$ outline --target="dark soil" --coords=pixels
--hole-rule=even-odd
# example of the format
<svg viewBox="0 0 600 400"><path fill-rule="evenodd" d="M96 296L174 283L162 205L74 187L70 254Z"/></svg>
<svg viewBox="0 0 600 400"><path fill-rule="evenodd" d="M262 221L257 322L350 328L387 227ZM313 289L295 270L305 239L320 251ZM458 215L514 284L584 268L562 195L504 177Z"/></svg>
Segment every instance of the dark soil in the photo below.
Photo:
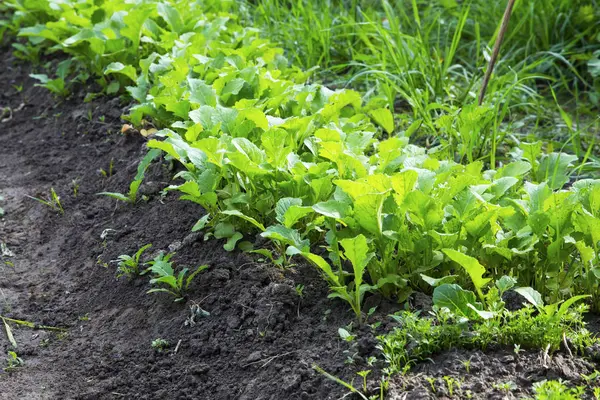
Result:
<svg viewBox="0 0 600 400"><path fill-rule="evenodd" d="M204 241L201 234L191 233L191 228L204 211L198 206L161 192L173 175L168 162L154 162L141 189L145 199L132 206L96 194L103 191L126 192L144 151L145 139L138 135L122 135L120 116L127 107L118 100L101 98L91 103L82 102L87 88L77 88L69 99L57 99L28 79L30 68L17 63L5 48L0 63L0 107L10 107L0 122L0 203L7 213L0 221L0 241L13 253L0 256L0 315L49 326L66 328L65 332L31 329L10 323L24 365L0 374L0 399L338 399L344 395L345 389L312 370L313 363L346 380L352 380L356 371L367 369L365 358L376 354L374 334L364 327L352 344L339 339L338 328L351 323L353 316L341 303L327 299L327 288L313 268L303 264L285 272L238 252L225 252L220 241ZM488 353L454 351L434 358L432 364L423 364L407 377L395 377L390 386L391 398L427 398L450 395L442 391L433 393L422 378L425 373L437 378L441 388L442 376L460 377L476 399L498 395L491 383L511 378L519 386L514 395L530 391L530 382L549 375L571 379L594 370L589 362L560 355L550 359L551 367L538 364L539 353L524 353L517 358L504 351ZM160 250L175 252L174 261L179 268L209 265L193 282L187 302L177 303L167 294L148 294L148 277L115 279L116 257L134 252L147 243L153 243L146 256L155 256ZM364 307L380 306L375 320L383 321L380 329L390 328L387 316L399 308L371 296ZM28 197L48 198L51 187L59 194L64 214ZM3 333L0 337L0 364L5 367L4 355L13 348ZM169 347L160 353L150 345L158 337L169 341ZM457 359L473 359L470 375ZM192 315L200 306L209 316ZM303 297L294 288L304 284Z"/></svg>
<svg viewBox="0 0 600 400"><path fill-rule="evenodd" d="M191 233L191 227L204 211L197 205L179 201L173 193L162 197L160 190L169 184L171 173L166 162L153 164L140 191L149 199L132 206L96 194L103 191L126 191L145 149L143 137L120 135L122 106L117 99L101 99L89 104L83 103L84 88L66 100L55 99L43 88L32 87L28 68L17 64L6 52L0 66L0 105L12 108L12 118L0 124L0 190L6 215L0 221L0 240L15 254L0 261L0 307L3 316L69 329L63 334L11 325L24 366L9 373L0 373L0 399L121 399L272 399L339 398L343 393L342 388L312 370L313 362L344 378L344 344L336 330L353 319L343 306L327 299L327 287L311 267L301 265L286 273L268 265L259 264L240 252L227 253L219 241L203 241L202 235ZM133 281L115 278L116 258L122 254L131 254L147 243L153 244L147 255L173 250L176 267L207 265L211 267L195 278L187 303L175 303L168 294L145 294L149 287L147 276ZM58 193L65 215L26 196L48 198L51 187ZM189 323L194 303L211 314ZM171 343L167 351L158 352L150 346L159 337ZM0 364L11 347L3 332L0 342ZM294 286L304 284L304 298L300 298ZM14 86L24 84L21 93Z"/></svg>

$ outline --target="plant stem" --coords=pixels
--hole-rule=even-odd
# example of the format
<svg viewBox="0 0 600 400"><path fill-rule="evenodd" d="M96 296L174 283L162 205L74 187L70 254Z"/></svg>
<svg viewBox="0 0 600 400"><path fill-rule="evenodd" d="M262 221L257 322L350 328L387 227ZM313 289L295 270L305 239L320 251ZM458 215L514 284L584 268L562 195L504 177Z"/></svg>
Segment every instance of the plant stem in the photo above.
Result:
<svg viewBox="0 0 600 400"><path fill-rule="evenodd" d="M515 0L509 0L503 16L499 32L495 42L492 54L484 77L483 82L479 96L478 101L478 105L482 105L483 101L490 78L497 59L502 42L508 27L509 20L511 15Z"/></svg>

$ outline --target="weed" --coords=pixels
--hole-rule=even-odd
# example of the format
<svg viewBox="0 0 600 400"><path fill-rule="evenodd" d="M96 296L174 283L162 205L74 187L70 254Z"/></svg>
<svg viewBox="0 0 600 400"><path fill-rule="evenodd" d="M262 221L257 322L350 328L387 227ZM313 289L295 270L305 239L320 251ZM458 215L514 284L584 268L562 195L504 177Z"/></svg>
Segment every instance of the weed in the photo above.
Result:
<svg viewBox="0 0 600 400"><path fill-rule="evenodd" d="M507 393L513 390L515 390L519 387L512 381L508 381L506 382L500 383L496 383L492 384L492 387L497 390Z"/></svg>
<svg viewBox="0 0 600 400"><path fill-rule="evenodd" d="M73 179L71 182L71 186L73 193L73 197L76 199L79 193L79 187L80 187L78 179Z"/></svg>
<svg viewBox="0 0 600 400"><path fill-rule="evenodd" d="M461 385L460 381L452 377L448 376L444 376L443 379L445 381L448 391L449 395L452 396L454 395L454 390L456 389L460 389Z"/></svg>
<svg viewBox="0 0 600 400"><path fill-rule="evenodd" d="M474 299L475 295L460 291L453 294L446 291L443 303L439 303L434 292L434 310L431 318L423 318L419 314L404 311L393 317L401 325L391 333L380 337L380 347L389 365L389 373L405 373L410 365L440 351L458 347L485 349L491 345L510 345L516 343L528 348L558 350L567 338L576 352L581 352L586 347L598 341L584 328L583 315L586 309L584 305L572 307L576 299L563 303L560 307L556 304L538 308L529 306L516 311L507 311L502 303L494 303L495 311L477 310L477 305L465 306L464 311L460 311L455 307L449 308L445 305L439 308L445 301L468 304L470 295ZM498 296L493 289L486 299L491 300L490 295ZM473 310L474 314L469 317L465 309ZM503 286L500 280L497 285Z"/></svg>
<svg viewBox="0 0 600 400"><path fill-rule="evenodd" d="M6 372L11 372L18 368L23 366L24 365L24 361L18 356L16 352L12 351L8 351L6 362L7 366L2 369Z"/></svg>
<svg viewBox="0 0 600 400"><path fill-rule="evenodd" d="M582 398L584 389L583 387L578 387L568 388L562 380L544 380L533 384L533 390L535 394L535 400L578 400Z"/></svg>
<svg viewBox="0 0 600 400"><path fill-rule="evenodd" d="M462 360L461 362L464 367L467 374L471 373L470 372L471 363L471 359L467 359L469 360Z"/></svg>
<svg viewBox="0 0 600 400"><path fill-rule="evenodd" d="M425 378L430 385L431 389L433 393L437 393L435 385L436 379L432 377L425 377Z"/></svg>
<svg viewBox="0 0 600 400"><path fill-rule="evenodd" d="M157 339L152 340L151 347L158 352L162 352L168 349L170 345L169 341L166 340L161 338L157 338Z"/></svg>
<svg viewBox="0 0 600 400"><path fill-rule="evenodd" d="M50 195L48 199L34 197L26 195L26 196L43 204L49 207L53 210L59 212L60 214L64 214L64 210L62 205L60 201L60 198L55 191L53 187L50 190Z"/></svg>

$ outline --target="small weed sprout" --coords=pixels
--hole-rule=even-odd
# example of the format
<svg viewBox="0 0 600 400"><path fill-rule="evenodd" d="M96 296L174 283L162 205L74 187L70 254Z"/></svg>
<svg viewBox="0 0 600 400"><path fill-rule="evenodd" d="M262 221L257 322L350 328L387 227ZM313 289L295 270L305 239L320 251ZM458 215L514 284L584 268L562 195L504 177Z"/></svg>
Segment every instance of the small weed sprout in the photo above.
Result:
<svg viewBox="0 0 600 400"><path fill-rule="evenodd" d="M157 338L152 341L151 346L152 348L158 352L162 352L166 350L170 345L169 341L166 340L161 338Z"/></svg>
<svg viewBox="0 0 600 400"><path fill-rule="evenodd" d="M437 393L435 386L436 379L433 377L425 377L425 379L429 382L431 389L433 393Z"/></svg>
<svg viewBox="0 0 600 400"><path fill-rule="evenodd" d="M73 192L73 197L76 199L79 193L79 187L80 187L78 179L73 179L71 183L71 185Z"/></svg>
<svg viewBox="0 0 600 400"><path fill-rule="evenodd" d="M50 195L49 199L37 198L38 197L26 196L41 203L49 207L53 210L60 213L60 214L64 214L64 209L60 201L60 197L57 194L53 187L50 190Z"/></svg>
<svg viewBox="0 0 600 400"><path fill-rule="evenodd" d="M356 373L363 378L363 390L366 394L367 390L367 377L371 372L371 370L363 370Z"/></svg>
<svg viewBox="0 0 600 400"><path fill-rule="evenodd" d="M6 372L10 372L13 371L17 368L21 367L24 365L24 361L20 358L16 352L12 351L8 351L7 357L6 360L7 366L2 369Z"/></svg>
<svg viewBox="0 0 600 400"><path fill-rule="evenodd" d="M518 355L522 350L520 345L518 344L514 344L514 348L513 350L516 355Z"/></svg>
<svg viewBox="0 0 600 400"><path fill-rule="evenodd" d="M303 298L304 296L304 291L303 293L305 286L303 284L299 284L295 286L295 290L297 294L300 298Z"/></svg>
<svg viewBox="0 0 600 400"><path fill-rule="evenodd" d="M448 376L444 376L443 378L446 383L448 390L449 395L453 397L454 391L454 389L460 389L461 385L460 381L452 377Z"/></svg>
<svg viewBox="0 0 600 400"><path fill-rule="evenodd" d="M517 389L517 385L514 382L510 381L506 381L508 382L500 383L496 383L492 385L493 388L497 390L502 391L507 393L513 390Z"/></svg>
<svg viewBox="0 0 600 400"><path fill-rule="evenodd" d="M467 359L469 360L462 360L461 362L465 368L467 374L470 373L471 361L471 359Z"/></svg>
<svg viewBox="0 0 600 400"><path fill-rule="evenodd" d="M140 258L144 251L151 247L153 244L147 244L139 249L133 256L126 255L122 255L118 257L117 279L123 276L125 276L130 279L136 276L143 275L148 271L140 268Z"/></svg>

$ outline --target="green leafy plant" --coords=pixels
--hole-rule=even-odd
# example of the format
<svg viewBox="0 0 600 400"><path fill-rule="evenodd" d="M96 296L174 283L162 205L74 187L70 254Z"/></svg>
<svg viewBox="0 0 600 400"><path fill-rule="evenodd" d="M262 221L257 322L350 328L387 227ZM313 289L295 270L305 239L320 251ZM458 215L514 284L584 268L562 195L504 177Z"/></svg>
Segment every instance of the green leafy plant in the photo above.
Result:
<svg viewBox="0 0 600 400"><path fill-rule="evenodd" d="M158 352L162 352L168 349L170 345L169 341L166 340L161 338L157 338L157 339L152 340L151 347Z"/></svg>
<svg viewBox="0 0 600 400"><path fill-rule="evenodd" d="M530 305L515 311L505 309L501 294L511 289L515 281L503 278L496 281L494 286L484 294L484 303L478 302L475 294L454 284L443 284L437 287L433 297L434 307L433 315L429 318L405 311L393 317L401 325L391 333L380 337L380 348L389 364L389 373L406 373L412 364L440 351L456 347L484 349L491 345L504 345L511 346L518 343L520 347L540 349L551 352L558 350L567 337L575 352L582 352L584 348L597 341L585 327L583 315L587 308L583 305L573 308L575 302L582 300L585 296L570 299L561 304L544 305L539 303L539 293L535 294L532 288L512 288L523 296L523 300L531 302L533 297L537 305Z"/></svg>
<svg viewBox="0 0 600 400"><path fill-rule="evenodd" d="M542 380L544 381L537 382L533 384L533 390L535 394L535 400L577 400L581 399L584 393L584 388L580 387L568 388L562 380Z"/></svg>
<svg viewBox="0 0 600 400"><path fill-rule="evenodd" d="M201 272L207 269L208 265L199 266L194 272L188 274L189 269L185 268L176 274L172 266L171 258L173 253L166 254L161 253L148 263L149 265L148 271L152 274L152 278L149 284L157 286L162 285L167 287L159 287L148 290L147 293L154 293L161 292L168 293L174 296L176 302L184 301L187 290L194 278Z"/></svg>
<svg viewBox="0 0 600 400"><path fill-rule="evenodd" d="M11 372L18 368L23 366L24 365L24 361L20 358L16 352L12 351L8 351L7 357L6 359L6 363L7 365L2 369L6 372Z"/></svg>
<svg viewBox="0 0 600 400"><path fill-rule="evenodd" d="M145 269L142 269L143 264L140 262L140 258L144 251L151 247L153 244L148 244L141 247L133 256L125 255L121 255L118 257L117 272L117 278L124 276L130 279L136 276L143 275L149 270Z"/></svg>

